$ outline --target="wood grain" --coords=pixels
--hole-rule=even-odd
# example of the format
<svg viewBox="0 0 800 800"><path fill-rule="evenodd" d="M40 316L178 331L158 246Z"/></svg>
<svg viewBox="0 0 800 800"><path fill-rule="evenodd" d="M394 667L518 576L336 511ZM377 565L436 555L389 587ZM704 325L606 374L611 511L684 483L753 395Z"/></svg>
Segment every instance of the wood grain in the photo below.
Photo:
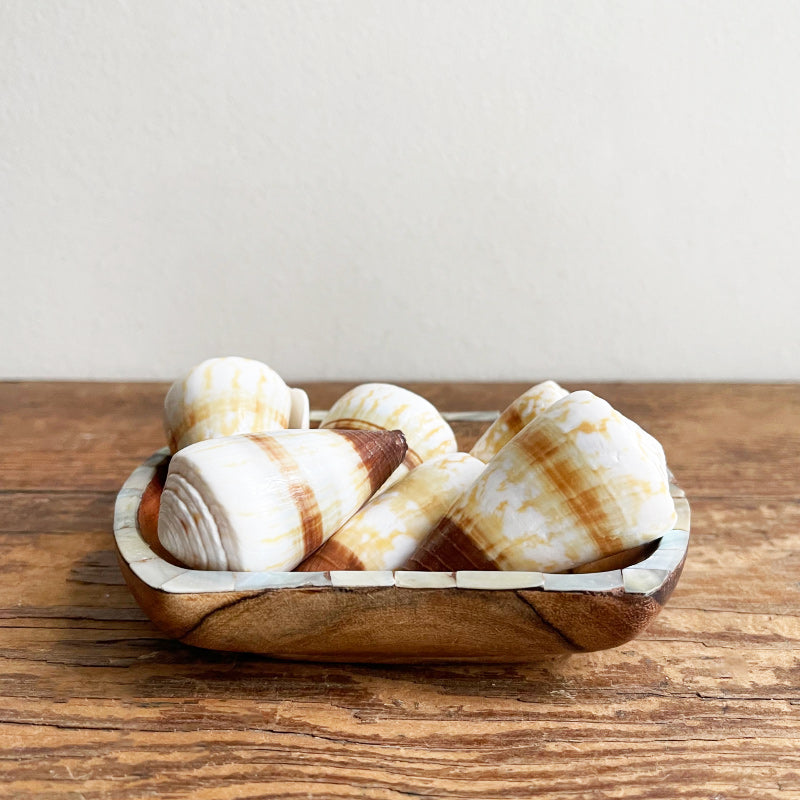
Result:
<svg viewBox="0 0 800 800"><path fill-rule="evenodd" d="M156 630L134 603L113 556L111 529L114 494L130 471L162 443L160 408L165 386L150 384L0 384L0 773L0 796L16 798L138 798L147 796L209 798L528 798L536 794L563 800L579 798L799 798L800 782L800 386L612 385L591 387L662 440L674 472L692 502L693 543L683 576L668 606L641 638L615 649L523 665L359 666L279 662L253 656L202 651L173 641ZM520 384L412 386L446 409L502 408L526 386ZM326 407L349 384L309 385L312 407ZM481 433L477 426L458 432L464 448Z"/></svg>

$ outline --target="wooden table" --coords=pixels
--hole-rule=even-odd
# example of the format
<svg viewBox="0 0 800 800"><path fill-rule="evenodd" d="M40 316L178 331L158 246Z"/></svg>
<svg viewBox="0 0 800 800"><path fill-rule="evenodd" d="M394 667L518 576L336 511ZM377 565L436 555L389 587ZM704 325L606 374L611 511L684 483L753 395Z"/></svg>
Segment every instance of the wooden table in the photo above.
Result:
<svg viewBox="0 0 800 800"><path fill-rule="evenodd" d="M0 383L0 737L0 796L69 798L188 797L197 798L526 798L540 791L550 798L800 798L800 385L589 385L659 438L693 506L693 539L683 577L667 608L642 638L615 650L518 666L384 667L277 662L253 656L202 651L168 640L143 616L123 584L112 548L111 519L115 492L133 467L162 444L160 409L166 386L150 384ZM444 409L499 409L525 388L522 384L408 384ZM310 384L312 407L326 407L350 384ZM468 448L480 430L460 427L461 445Z"/></svg>

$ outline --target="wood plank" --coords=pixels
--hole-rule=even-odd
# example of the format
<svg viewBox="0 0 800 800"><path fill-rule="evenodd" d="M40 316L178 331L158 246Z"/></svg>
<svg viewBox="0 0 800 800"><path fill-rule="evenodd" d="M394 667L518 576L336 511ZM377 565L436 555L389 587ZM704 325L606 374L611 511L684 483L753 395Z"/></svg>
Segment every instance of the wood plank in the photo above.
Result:
<svg viewBox="0 0 800 800"><path fill-rule="evenodd" d="M112 731L93 731L80 742L71 731L37 729L32 750L57 744L49 786L60 792L76 787L88 798L116 796L124 784L139 796L244 797L366 797L375 798L426 797L471 798L530 797L534 789L545 789L548 797L720 797L790 797L781 788L790 786L797 769L797 756L787 747L776 747L771 738L736 736L717 741L671 738L668 729L652 740L636 741L634 730L604 744L571 739L568 753L524 725L496 724L494 737L487 737L480 728L464 724L448 749L438 749L435 737L425 736L422 725L409 726L418 736L404 743L407 761L393 759L392 752L404 730L391 742L364 740L363 725L350 723L352 740L342 745L331 743L326 735L309 733L288 717L276 726L269 718L243 720L250 732L209 733L204 730L174 734L128 732L122 737ZM22 761L9 776L11 790L36 784L35 757ZM349 715L333 712L310 722L315 730L343 729ZM753 795L740 794L742 782L736 774L743 750L747 751L748 782ZM654 782L668 781L672 795L646 788ZM637 777L625 772L625 764L637 763ZM771 765L763 764L772 752L777 757ZM567 736L579 727L562 727Z"/></svg>
<svg viewBox="0 0 800 800"><path fill-rule="evenodd" d="M23 683L9 679L14 691L0 702L0 739L22 756L11 776L20 782L38 777L35 757L45 751L67 786L66 765L81 766L76 774L113 793L112 779L126 776L118 759L139 764L148 777L133 773L128 789L175 791L198 782L274 780L284 782L288 791L314 779L324 792L327 782L413 794L522 797L543 780L557 798L583 790L626 791L618 796L647 796L653 774L663 775L672 791L692 780L706 789L710 782L737 788L746 763L748 786L771 790L790 785L800 757L792 738L797 731L798 712L778 674L769 677L779 692L754 691L750 684L764 675L756 655L737 664L718 663L728 655L711 649L703 672L686 667L693 659L694 645L650 642L638 652L620 651L534 667L506 668L388 669L275 664L242 657L233 665L199 653L186 660L135 659L117 637L106 665L79 665L59 653L59 660L24 665L34 674ZM51 694L63 695L57 678L66 668L82 677L83 692L64 702L52 703ZM601 766L607 778L573 769L580 757ZM792 668L790 654L781 653L775 662L778 669ZM32 642L16 641L19 649L47 644L39 637ZM362 783L360 768L370 772L369 783ZM729 685L719 690L720 672ZM324 778L312 770L325 766Z"/></svg>
<svg viewBox="0 0 800 800"><path fill-rule="evenodd" d="M66 490L60 491L34 489L26 491L0 491L0 532L44 532L48 533L79 532L88 530L107 531L112 527L116 490L107 492Z"/></svg>
<svg viewBox="0 0 800 800"><path fill-rule="evenodd" d="M662 440L673 470L690 498L699 496L726 497L734 485L738 494L784 498L797 496L796 476L800 470L800 386L793 384L757 385L693 384L569 384L566 388L590 388ZM166 384L96 384L0 383L0 490L71 490L114 491L139 462L164 444L160 416ZM447 409L499 409L508 403L529 384L455 384L405 383ZM326 407L352 383L305 383L313 408ZM462 429L458 443L467 450L485 427L474 423ZM59 399L57 411L53 401L54 391Z"/></svg>

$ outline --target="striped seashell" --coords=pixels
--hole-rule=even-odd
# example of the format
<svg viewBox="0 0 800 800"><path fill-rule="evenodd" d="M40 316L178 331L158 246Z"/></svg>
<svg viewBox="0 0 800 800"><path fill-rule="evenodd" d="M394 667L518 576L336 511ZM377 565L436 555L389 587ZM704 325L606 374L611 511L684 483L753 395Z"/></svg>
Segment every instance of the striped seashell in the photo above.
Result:
<svg viewBox="0 0 800 800"><path fill-rule="evenodd" d="M551 379L533 386L517 398L502 412L498 418L482 435L470 451L471 455L488 463L500 449L539 414L554 403L566 396L568 392Z"/></svg>
<svg viewBox="0 0 800 800"><path fill-rule="evenodd" d="M456 440L451 428L432 404L422 397L408 390L391 384L379 383L366 383L353 388L337 400L318 426L324 429L402 430L408 442L408 451L404 462L389 479L383 489L387 488L403 477L412 469L424 461L439 455L457 452Z"/></svg>
<svg viewBox="0 0 800 800"><path fill-rule="evenodd" d="M438 456L423 463L389 488L374 497L341 527L325 544L298 567L297 571L354 570L396 570L409 558L423 539L441 519L455 499L469 487L485 468L485 464L464 452Z"/></svg>
<svg viewBox="0 0 800 800"><path fill-rule="evenodd" d="M182 449L172 457L162 496L158 524L158 538L165 549L184 564L197 569L244 571L290 570L321 545L380 487L405 456L407 444L401 431L317 431L287 430L270 433L247 434L201 442Z"/></svg>
<svg viewBox="0 0 800 800"><path fill-rule="evenodd" d="M409 569L446 570L491 569L560 572L651 541L671 529L677 518L670 493L667 466L661 445L641 428L588 391L571 393L545 410L501 450L470 489L459 498L405 566Z"/></svg>
<svg viewBox="0 0 800 800"><path fill-rule="evenodd" d="M275 371L259 361L238 357L223 357L209 359L192 368L185 377L173 383L166 396L164 411L164 426L172 453L199 441L242 433L264 432L292 427L308 427L308 398L302 390L289 388Z"/></svg>

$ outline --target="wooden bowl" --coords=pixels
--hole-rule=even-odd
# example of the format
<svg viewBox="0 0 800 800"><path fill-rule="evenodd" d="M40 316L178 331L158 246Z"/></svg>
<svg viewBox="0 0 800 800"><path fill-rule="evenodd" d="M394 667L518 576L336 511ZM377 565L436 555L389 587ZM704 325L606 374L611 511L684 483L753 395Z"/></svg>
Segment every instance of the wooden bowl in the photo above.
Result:
<svg viewBox="0 0 800 800"><path fill-rule="evenodd" d="M208 649L257 653L279 658L320 661L408 663L440 661L523 662L554 655L613 648L637 636L661 610L680 576L688 546L690 511L683 491L672 487L678 518L676 528L651 545L597 562L593 567L605 571L546 574L535 572L484 572L428 573L403 571L261 572L198 571L179 565L158 543L156 532L159 503L170 455L165 448L136 468L117 495L114 531L121 571L138 604L159 628L184 643Z"/></svg>

